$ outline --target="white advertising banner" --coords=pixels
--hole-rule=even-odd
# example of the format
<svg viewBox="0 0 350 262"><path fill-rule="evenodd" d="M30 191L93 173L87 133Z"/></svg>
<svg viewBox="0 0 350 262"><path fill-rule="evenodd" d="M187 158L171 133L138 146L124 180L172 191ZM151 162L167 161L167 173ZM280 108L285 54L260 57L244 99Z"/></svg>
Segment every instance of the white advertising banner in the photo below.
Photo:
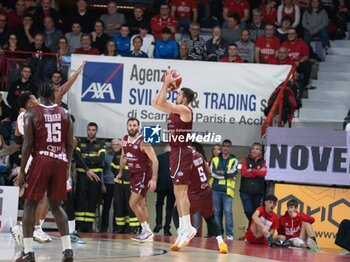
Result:
<svg viewBox="0 0 350 262"><path fill-rule="evenodd" d="M161 78L166 70L171 69L177 70L183 77L182 86L190 88L195 91L195 98L191 105L194 113L194 131L204 135L211 133L232 139L234 145L248 145L260 139L260 129L264 119L263 110L266 106L268 98L276 87L284 81L290 70L290 66L275 66L271 65L220 63L210 62L168 60L97 56L73 55L71 67L73 72L85 61L87 61L82 76L79 76L68 97L68 102L70 110L76 119L75 132L76 136L86 136L86 125L90 122L96 122L99 126L98 136L106 138L120 138L126 134L126 121L128 117L137 117L144 127L152 123L157 123L164 127L166 123L166 115L151 106L151 99L159 91L162 86ZM168 94L169 100L173 102L177 95L176 91Z"/></svg>
<svg viewBox="0 0 350 262"><path fill-rule="evenodd" d="M17 212L18 206L19 192L19 188L14 186L0 186L0 233L9 232L10 232L10 228L16 225L17 223Z"/></svg>
<svg viewBox="0 0 350 262"><path fill-rule="evenodd" d="M348 132L324 129L302 128L278 128L273 127L268 128L267 153L266 151L267 172L266 179L294 183L324 185L333 186L331 185L350 186L350 163L349 152L350 148L347 142Z"/></svg>

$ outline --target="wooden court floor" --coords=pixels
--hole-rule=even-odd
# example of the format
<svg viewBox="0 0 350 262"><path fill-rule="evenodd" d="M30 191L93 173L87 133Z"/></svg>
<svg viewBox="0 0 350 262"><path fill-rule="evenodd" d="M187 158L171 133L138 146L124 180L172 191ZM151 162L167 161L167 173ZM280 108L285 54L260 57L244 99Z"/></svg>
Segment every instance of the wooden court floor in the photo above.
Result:
<svg viewBox="0 0 350 262"><path fill-rule="evenodd" d="M115 261L138 262L148 261L155 262L193 262L197 261L204 262L252 262L259 261L263 262L274 261L291 261L296 262L300 261L323 262L350 262L350 257L348 258L338 256L339 250L322 250L318 253L313 253L306 250L285 248L267 247L245 244L245 241L228 241L229 253L226 255L217 253L217 246L215 238L194 238L189 247L184 248L181 252L173 252L169 250L170 243L174 241L175 237L156 236L154 243L148 243L140 244L130 240L130 235L98 234L82 234L86 240L87 244L73 244L73 249L75 253L75 261L93 261L104 262ZM36 257L36 261L61 261L61 241L57 233L50 233L53 237L53 242L45 244L40 244L35 242L34 246ZM0 235L0 261L14 261L20 252L22 248L16 245L10 234L4 233Z"/></svg>

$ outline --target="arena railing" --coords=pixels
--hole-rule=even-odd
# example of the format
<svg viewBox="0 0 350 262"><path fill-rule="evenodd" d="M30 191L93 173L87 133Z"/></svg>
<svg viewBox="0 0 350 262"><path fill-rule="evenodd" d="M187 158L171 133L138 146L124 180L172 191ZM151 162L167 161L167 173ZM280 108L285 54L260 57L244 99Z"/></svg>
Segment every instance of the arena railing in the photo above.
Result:
<svg viewBox="0 0 350 262"><path fill-rule="evenodd" d="M273 125L275 116L277 115L278 119L277 124L278 127L282 127L283 119L282 120L283 114L282 115L283 105L283 100L288 81L289 81L295 78L296 71L296 67L292 67L284 81L272 106L262 126L261 131L261 137L265 137L267 128ZM289 127L291 127L291 123L289 121Z"/></svg>

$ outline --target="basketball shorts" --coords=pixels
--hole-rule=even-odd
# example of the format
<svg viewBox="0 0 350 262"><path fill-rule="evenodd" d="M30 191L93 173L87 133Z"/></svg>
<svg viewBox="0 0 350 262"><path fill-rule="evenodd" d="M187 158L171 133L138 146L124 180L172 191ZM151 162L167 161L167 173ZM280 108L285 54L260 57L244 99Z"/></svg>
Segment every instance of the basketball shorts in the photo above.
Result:
<svg viewBox="0 0 350 262"><path fill-rule="evenodd" d="M211 189L208 189L201 194L195 195L188 194L190 203L190 214L192 215L200 211L202 216L205 218L209 218L214 215L212 199L212 193Z"/></svg>
<svg viewBox="0 0 350 262"><path fill-rule="evenodd" d="M148 184L152 177L152 174L150 173L143 172L141 173L137 173L131 174L130 183L130 187L131 191L137 194L139 194L143 197L145 197L147 193L148 189Z"/></svg>
<svg viewBox="0 0 350 262"><path fill-rule="evenodd" d="M173 147L171 148L170 157L170 174L174 185L186 185L190 184L190 176L193 159L192 149L189 145L188 147Z"/></svg>

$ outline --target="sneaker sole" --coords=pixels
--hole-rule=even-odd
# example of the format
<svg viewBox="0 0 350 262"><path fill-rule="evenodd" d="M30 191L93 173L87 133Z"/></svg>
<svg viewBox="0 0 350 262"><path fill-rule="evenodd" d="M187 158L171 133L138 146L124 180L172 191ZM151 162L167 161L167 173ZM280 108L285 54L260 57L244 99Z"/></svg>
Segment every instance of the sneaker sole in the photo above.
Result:
<svg viewBox="0 0 350 262"><path fill-rule="evenodd" d="M41 243L39 244L43 244L47 243L46 240L42 240L35 237L33 237L34 241Z"/></svg>
<svg viewBox="0 0 350 262"><path fill-rule="evenodd" d="M198 232L195 232L193 233L186 239L184 243L180 246L178 247L180 248L184 247L186 243L190 243L190 241L194 238L197 233Z"/></svg>
<svg viewBox="0 0 350 262"><path fill-rule="evenodd" d="M170 250L177 252L175 251L180 251L180 247L179 247L176 245L172 245L170 249L172 249Z"/></svg>
<svg viewBox="0 0 350 262"><path fill-rule="evenodd" d="M17 245L22 245L23 241L21 241L21 239L16 237L16 234L11 230L10 229L11 233L11 234Z"/></svg>

